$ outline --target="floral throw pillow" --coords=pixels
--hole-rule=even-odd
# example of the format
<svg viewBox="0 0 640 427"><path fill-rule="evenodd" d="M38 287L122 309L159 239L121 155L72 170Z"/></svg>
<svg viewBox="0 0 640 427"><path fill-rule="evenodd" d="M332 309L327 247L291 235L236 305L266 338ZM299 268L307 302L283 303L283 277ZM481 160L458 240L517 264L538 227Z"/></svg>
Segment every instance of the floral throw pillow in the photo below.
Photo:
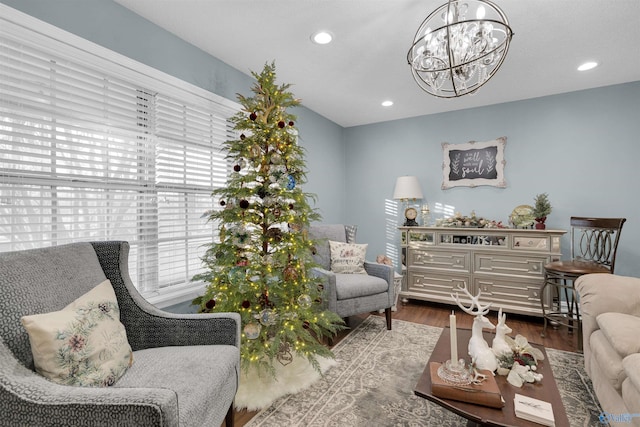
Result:
<svg viewBox="0 0 640 427"><path fill-rule="evenodd" d="M127 339L125 328L120 321L120 313L115 294L109 279L105 281L67 306L62 311L26 316L22 317L21 321L28 333L33 354L36 371L53 382L67 385L101 387L113 385L133 363L133 353Z"/></svg>
<svg viewBox="0 0 640 427"><path fill-rule="evenodd" d="M352 274L366 274L364 267L366 252L368 244L358 244L329 241L331 257L331 271L335 273Z"/></svg>

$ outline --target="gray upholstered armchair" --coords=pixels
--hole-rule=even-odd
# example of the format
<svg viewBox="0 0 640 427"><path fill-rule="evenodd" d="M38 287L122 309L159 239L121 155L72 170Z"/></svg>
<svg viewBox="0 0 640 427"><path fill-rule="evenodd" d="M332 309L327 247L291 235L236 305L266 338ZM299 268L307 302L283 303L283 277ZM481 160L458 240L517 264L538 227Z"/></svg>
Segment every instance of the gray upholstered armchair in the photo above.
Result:
<svg viewBox="0 0 640 427"><path fill-rule="evenodd" d="M317 241L314 257L315 262L321 267L315 270L324 280L326 304L328 309L344 318L354 315L374 311L385 310L387 329L391 330L392 325L391 308L395 301L394 290L394 272L392 266L365 261L364 266L366 274L351 274L335 273L331 271L331 254L329 241L349 243L355 243L357 226L337 224L313 224L309 230L309 237Z"/></svg>
<svg viewBox="0 0 640 427"><path fill-rule="evenodd" d="M97 242L93 243L76 243L54 247L15 252L0 253L0 422L4 426L204 426L219 427L226 418L226 426L233 425L233 403L239 379L240 316L236 313L175 315L158 310L143 299L133 286L128 273L129 244L125 242ZM58 311L105 280L109 279L113 286L120 310L120 320L124 324L128 341L133 351L134 363L112 387L85 387L62 385L49 381L35 372L29 337L20 322L21 316Z"/></svg>

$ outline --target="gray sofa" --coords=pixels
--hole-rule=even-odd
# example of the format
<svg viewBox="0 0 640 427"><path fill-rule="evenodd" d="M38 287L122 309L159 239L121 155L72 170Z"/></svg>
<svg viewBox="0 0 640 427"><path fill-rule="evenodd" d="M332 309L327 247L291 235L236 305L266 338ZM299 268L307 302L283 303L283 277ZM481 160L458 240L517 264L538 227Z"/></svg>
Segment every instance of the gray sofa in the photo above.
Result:
<svg viewBox="0 0 640 427"><path fill-rule="evenodd" d="M226 420L227 425L233 425L233 402L239 379L240 316L235 313L177 315L164 312L147 303L133 286L128 273L128 242L78 243L25 251L0 253L0 415L0 426L219 426ZM120 318L126 329L127 338L133 350L134 363L114 386L102 388L69 386L56 384L35 373L29 338L19 319L25 315L57 311L105 280L111 280L120 308Z"/></svg>
<svg viewBox="0 0 640 427"><path fill-rule="evenodd" d="M614 426L640 426L640 278L628 277L610 274L588 274L577 279L576 287L580 297L585 365L586 370L592 381L596 395L605 413L602 415Z"/></svg>

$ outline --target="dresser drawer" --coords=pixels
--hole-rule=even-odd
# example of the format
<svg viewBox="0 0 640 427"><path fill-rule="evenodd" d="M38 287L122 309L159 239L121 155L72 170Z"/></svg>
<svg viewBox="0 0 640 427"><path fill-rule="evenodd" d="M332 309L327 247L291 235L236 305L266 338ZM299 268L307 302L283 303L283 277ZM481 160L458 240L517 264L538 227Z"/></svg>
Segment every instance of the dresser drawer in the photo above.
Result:
<svg viewBox="0 0 640 427"><path fill-rule="evenodd" d="M463 251L453 251L433 250L409 248L409 265L415 267L425 267L433 269L462 272L470 272L470 256L469 252Z"/></svg>
<svg viewBox="0 0 640 427"><path fill-rule="evenodd" d="M535 280L504 278L480 275L475 275L473 279L474 289L482 292L481 301L492 301L492 310L497 310L501 308L506 312L537 316L542 316L540 291L542 282ZM545 298L545 306L549 306L547 295Z"/></svg>
<svg viewBox="0 0 640 427"><path fill-rule="evenodd" d="M514 276L515 275L524 277L541 278L544 276L544 265L550 261L547 257L542 257L522 255L511 255L504 253L491 253L487 254L479 253L474 253L474 273L487 273Z"/></svg>
<svg viewBox="0 0 640 427"><path fill-rule="evenodd" d="M456 289L462 287L469 289L469 285L470 279L468 275L458 275L431 273L424 273L420 271L409 270L407 281L407 292L403 292L403 297L414 298L445 303L450 304L454 303L451 294L455 294Z"/></svg>

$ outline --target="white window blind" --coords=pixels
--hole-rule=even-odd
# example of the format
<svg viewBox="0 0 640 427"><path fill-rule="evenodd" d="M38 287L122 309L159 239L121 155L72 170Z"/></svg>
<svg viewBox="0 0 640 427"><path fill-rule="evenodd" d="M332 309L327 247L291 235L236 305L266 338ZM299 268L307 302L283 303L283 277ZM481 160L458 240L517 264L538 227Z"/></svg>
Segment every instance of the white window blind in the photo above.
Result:
<svg viewBox="0 0 640 427"><path fill-rule="evenodd" d="M0 251L18 250L82 241L105 240L127 240L131 243L130 272L138 288L147 295L188 286L192 277L202 270L201 260L206 244L213 240L215 227L202 217L207 210L218 208L210 196L212 189L225 185L229 169L222 143L232 135L228 117L236 111L229 103L219 103L214 94L193 94L200 89L181 90L185 83L173 84L172 78L157 72L150 76L147 67L93 45L91 51L55 40L24 27L2 22L0 32ZM70 35L64 35L78 44L83 42Z"/></svg>

